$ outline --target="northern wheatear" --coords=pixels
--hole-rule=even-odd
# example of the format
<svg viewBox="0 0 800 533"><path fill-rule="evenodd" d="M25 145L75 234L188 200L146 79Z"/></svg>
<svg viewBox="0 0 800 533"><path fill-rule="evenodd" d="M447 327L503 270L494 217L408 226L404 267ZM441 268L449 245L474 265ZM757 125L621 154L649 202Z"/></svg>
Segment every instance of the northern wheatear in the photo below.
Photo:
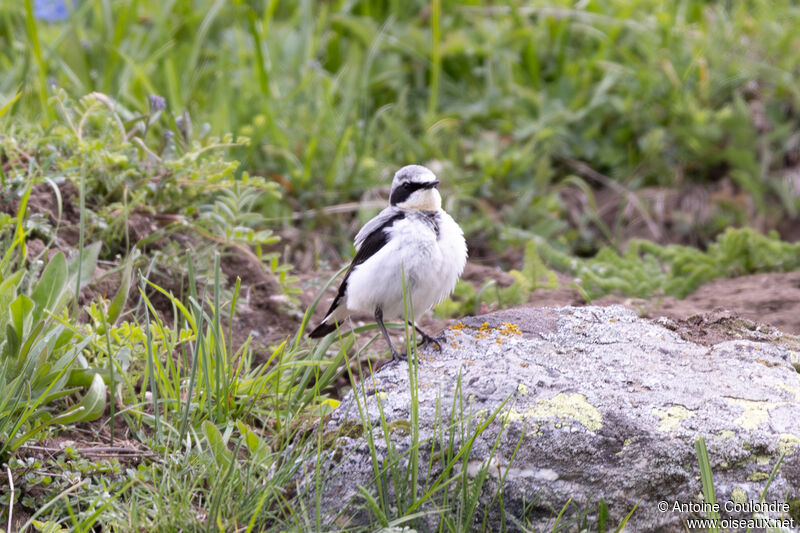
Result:
<svg viewBox="0 0 800 533"><path fill-rule="evenodd" d="M405 282L406 300L413 308L414 316L420 316L451 293L465 266L467 255L467 249L462 230L452 217L441 208L441 197L437 187L439 182L431 170L421 165L408 165L395 172L391 189L389 206L364 225L355 238L356 254L325 318L308 336L315 338L322 337L331 332L352 312L368 312L373 314L395 360L406 359L394 349L384 324L384 319L412 317L411 311L403 309L403 283ZM436 341L413 324L422 337L422 344Z"/></svg>

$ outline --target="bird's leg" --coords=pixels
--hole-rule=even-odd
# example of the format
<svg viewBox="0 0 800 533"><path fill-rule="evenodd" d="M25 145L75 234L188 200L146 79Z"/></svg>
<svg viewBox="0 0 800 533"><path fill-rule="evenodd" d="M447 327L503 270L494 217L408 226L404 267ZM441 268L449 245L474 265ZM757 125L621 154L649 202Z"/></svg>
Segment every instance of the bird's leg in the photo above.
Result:
<svg viewBox="0 0 800 533"><path fill-rule="evenodd" d="M392 358L394 361L405 360L408 358L405 355L401 356L394 348L391 342L390 338L383 322L383 313L381 307L376 307L374 316L377 323L389 347L392 354Z"/></svg>
<svg viewBox="0 0 800 533"><path fill-rule="evenodd" d="M408 320L408 324L413 326L422 337L422 339L417 346L420 347L431 343L435 345L438 351L442 350L440 343L433 337L427 334L422 330L414 323Z"/></svg>

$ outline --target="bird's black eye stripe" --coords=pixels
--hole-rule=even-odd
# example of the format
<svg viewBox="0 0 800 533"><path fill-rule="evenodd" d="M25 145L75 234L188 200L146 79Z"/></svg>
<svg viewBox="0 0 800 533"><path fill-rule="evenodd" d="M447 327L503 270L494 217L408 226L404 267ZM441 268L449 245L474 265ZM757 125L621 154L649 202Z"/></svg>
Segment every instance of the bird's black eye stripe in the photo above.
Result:
<svg viewBox="0 0 800 533"><path fill-rule="evenodd" d="M396 188L391 195L390 202L391 205L396 205L403 202L409 198L413 192L423 189L429 189L435 187L440 182L436 181L429 182L424 182L420 183L416 182L406 182Z"/></svg>

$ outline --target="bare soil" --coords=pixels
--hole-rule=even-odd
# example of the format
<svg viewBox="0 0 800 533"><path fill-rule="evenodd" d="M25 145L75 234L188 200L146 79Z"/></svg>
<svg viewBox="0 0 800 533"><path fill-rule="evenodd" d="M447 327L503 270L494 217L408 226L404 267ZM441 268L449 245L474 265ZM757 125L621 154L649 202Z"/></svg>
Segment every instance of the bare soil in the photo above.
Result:
<svg viewBox="0 0 800 533"><path fill-rule="evenodd" d="M607 295L591 303L598 305L621 304L648 318L666 317L679 323L700 327L720 316L742 317L756 323L772 326L788 334L800 335L800 271L785 273L764 273L731 278L720 278L707 283L683 300L668 296L648 300ZM559 276L561 288L552 290L540 290L533 292L528 304L538 306L586 305L586 303L576 290L569 288L570 280L567 276Z"/></svg>

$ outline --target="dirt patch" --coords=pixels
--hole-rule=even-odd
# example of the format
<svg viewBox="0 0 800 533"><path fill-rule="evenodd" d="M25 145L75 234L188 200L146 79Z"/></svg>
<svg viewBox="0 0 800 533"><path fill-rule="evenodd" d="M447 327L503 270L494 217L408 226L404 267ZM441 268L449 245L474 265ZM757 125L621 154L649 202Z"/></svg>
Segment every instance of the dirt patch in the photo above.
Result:
<svg viewBox="0 0 800 533"><path fill-rule="evenodd" d="M654 306L649 315L657 313L673 318L678 319L720 308L730 311L737 316L773 326L784 332L800 336L800 270L794 272L754 274L735 278L721 278L705 284L685 299L665 298L658 302L653 302Z"/></svg>
<svg viewBox="0 0 800 533"><path fill-rule="evenodd" d="M114 439L112 440L108 417L103 417L93 422L77 425L60 431L57 436L48 438L34 445L23 445L17 453L22 457L34 457L44 460L56 458L67 454L67 447L71 448L70 453L76 453L82 457L94 461L106 459L115 459L125 466L134 466L146 459L158 459L157 455L141 442L132 436L128 427L121 418L117 419Z"/></svg>
<svg viewBox="0 0 800 533"><path fill-rule="evenodd" d="M227 277L230 289L235 286L237 278L241 280L240 291L240 305L235 315L232 333L234 346L241 346L249 335L253 336L255 356L255 362L264 362L270 355L269 346L277 343L295 332L300 320L288 313L289 301L283 294L279 283L275 276L264 267L256 255L244 246L229 246L221 260L221 268Z"/></svg>
<svg viewBox="0 0 800 533"><path fill-rule="evenodd" d="M674 320L665 316L657 318L658 323L669 329L677 332L683 339L706 346L712 346L721 342L732 340L748 340L760 342L779 342L782 334L779 330L771 326L763 324L737 316L733 312L719 308L707 313L697 314L684 319Z"/></svg>
<svg viewBox="0 0 800 533"><path fill-rule="evenodd" d="M800 271L785 273L764 273L731 278L720 278L707 283L683 300L672 297L655 298L648 300L608 295L592 302L597 305L621 304L648 318L668 317L685 328L697 327L700 331L697 338L686 332L687 338L705 344L702 338L706 334L712 339L724 340L731 337L725 335L723 330L730 329L731 324L726 324L725 320L735 317L747 319L756 327L759 323L772 326L785 333L800 335ZM567 276L559 275L560 288L551 290L538 290L533 292L528 305L547 307L573 305L586 305L585 301L575 289L569 288L571 281Z"/></svg>
<svg viewBox="0 0 800 533"><path fill-rule="evenodd" d="M70 180L65 180L54 187L48 183L41 183L33 187L28 200L27 209L28 215L34 222L37 217L44 217L53 228L57 228L55 246L59 248L75 247L78 243L80 223L79 192L76 186ZM15 216L19 208L20 198L16 197L0 197L0 211ZM37 235L35 231L33 235L44 240L49 240L46 235Z"/></svg>
<svg viewBox="0 0 800 533"><path fill-rule="evenodd" d="M679 323L701 327L717 322L725 316L744 318L755 324L766 324L793 335L800 335L800 270L786 273L765 273L729 278L720 278L707 283L683 300L672 297L660 297L647 300L613 295L607 295L591 302L596 305L623 305L648 318L667 317ZM578 291L570 286L574 281L569 276L557 274L559 289L539 289L530 294L528 305L539 307L581 306L588 304ZM473 275L469 280L478 287L486 283L487 279L478 279ZM693 316L705 315L702 320L687 321Z"/></svg>

